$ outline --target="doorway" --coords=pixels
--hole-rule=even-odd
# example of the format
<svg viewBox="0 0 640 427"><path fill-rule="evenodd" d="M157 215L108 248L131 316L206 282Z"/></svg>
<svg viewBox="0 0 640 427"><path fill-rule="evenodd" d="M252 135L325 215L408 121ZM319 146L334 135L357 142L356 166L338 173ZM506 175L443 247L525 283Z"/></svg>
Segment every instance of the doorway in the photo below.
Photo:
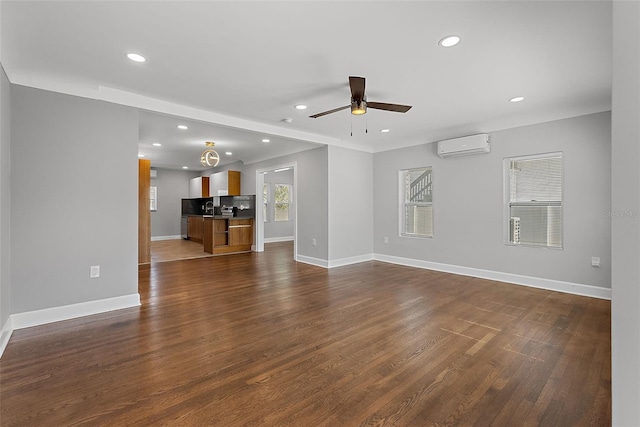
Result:
<svg viewBox="0 0 640 427"><path fill-rule="evenodd" d="M293 242L293 258L297 261L297 161L268 168L256 169L256 233L255 252L261 252L265 251L265 244L287 242Z"/></svg>

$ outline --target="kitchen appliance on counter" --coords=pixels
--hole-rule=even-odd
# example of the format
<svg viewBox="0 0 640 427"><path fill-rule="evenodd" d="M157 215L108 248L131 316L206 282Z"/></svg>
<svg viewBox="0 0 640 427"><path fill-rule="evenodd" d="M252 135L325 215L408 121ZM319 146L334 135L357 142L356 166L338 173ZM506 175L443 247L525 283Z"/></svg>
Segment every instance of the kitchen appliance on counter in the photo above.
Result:
<svg viewBox="0 0 640 427"><path fill-rule="evenodd" d="M255 203L256 195L244 195L242 196L220 196L222 206L227 207L231 207L233 212L233 217L244 218L255 218Z"/></svg>
<svg viewBox="0 0 640 427"><path fill-rule="evenodd" d="M224 204L221 208L221 215L225 217L233 217L234 215L234 210L233 206L224 206Z"/></svg>

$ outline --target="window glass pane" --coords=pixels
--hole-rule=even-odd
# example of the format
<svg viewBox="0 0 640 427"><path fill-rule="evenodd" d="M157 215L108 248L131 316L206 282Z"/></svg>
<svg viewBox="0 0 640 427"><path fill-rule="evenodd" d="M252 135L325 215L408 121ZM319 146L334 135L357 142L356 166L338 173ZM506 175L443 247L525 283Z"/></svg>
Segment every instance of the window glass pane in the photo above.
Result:
<svg viewBox="0 0 640 427"><path fill-rule="evenodd" d="M428 167L400 171L400 187L401 213L400 234L404 236L417 237L433 237L433 231L432 182L432 169Z"/></svg>
<svg viewBox="0 0 640 427"><path fill-rule="evenodd" d="M291 186L287 184L275 184L274 191L274 221L289 221L290 192Z"/></svg>
<svg viewBox="0 0 640 427"><path fill-rule="evenodd" d="M504 167L508 166L508 225L508 242L514 244L549 247L554 248L562 248L562 229L563 223L562 190L563 170L561 153L531 157L507 159Z"/></svg>
<svg viewBox="0 0 640 427"><path fill-rule="evenodd" d="M552 201L562 201L562 160L561 156L555 156L542 158L518 160L512 160L510 163L510 198L511 202Z"/></svg>
<svg viewBox="0 0 640 427"><path fill-rule="evenodd" d="M263 219L264 223L269 221L268 216L268 207L269 199L268 195L269 191L269 184L264 182L263 187L263 202L262 206L263 212Z"/></svg>
<svg viewBox="0 0 640 427"><path fill-rule="evenodd" d="M405 207L405 223L406 225L405 234L410 234L428 236L433 236L432 223L433 219L432 218L433 211L432 210L432 206L423 206L407 204Z"/></svg>

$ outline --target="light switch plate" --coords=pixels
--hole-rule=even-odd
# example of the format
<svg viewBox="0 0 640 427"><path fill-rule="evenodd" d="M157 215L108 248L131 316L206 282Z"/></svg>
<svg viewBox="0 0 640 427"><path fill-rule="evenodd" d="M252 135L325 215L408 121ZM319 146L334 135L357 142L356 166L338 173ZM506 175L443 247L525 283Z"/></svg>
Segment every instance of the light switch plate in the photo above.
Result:
<svg viewBox="0 0 640 427"><path fill-rule="evenodd" d="M90 278L98 278L100 275L100 266L91 266L90 269Z"/></svg>

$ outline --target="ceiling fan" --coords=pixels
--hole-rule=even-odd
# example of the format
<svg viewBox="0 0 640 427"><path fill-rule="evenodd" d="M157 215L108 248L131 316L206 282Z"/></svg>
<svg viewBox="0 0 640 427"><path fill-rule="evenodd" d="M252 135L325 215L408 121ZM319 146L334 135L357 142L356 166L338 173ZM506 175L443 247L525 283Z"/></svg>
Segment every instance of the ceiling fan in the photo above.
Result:
<svg viewBox="0 0 640 427"><path fill-rule="evenodd" d="M351 104L309 116L311 118L316 118L349 108L350 106L352 115L360 115L365 114L368 108L404 113L411 109L411 106L397 104L374 102L370 102L366 100L365 91L365 78L350 76L349 79L349 83L351 91Z"/></svg>

